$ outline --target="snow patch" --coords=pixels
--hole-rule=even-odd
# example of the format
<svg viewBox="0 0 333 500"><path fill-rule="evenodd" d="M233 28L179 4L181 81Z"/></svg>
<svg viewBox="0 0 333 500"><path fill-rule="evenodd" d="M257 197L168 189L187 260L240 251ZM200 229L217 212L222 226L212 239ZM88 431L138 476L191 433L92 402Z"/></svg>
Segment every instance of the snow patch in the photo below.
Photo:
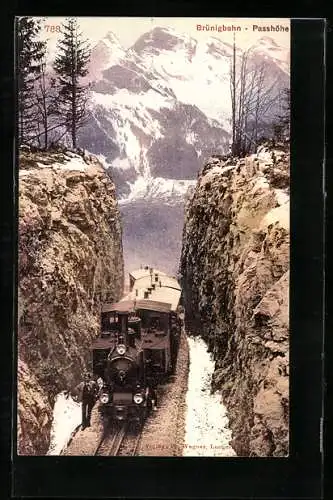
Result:
<svg viewBox="0 0 333 500"><path fill-rule="evenodd" d="M208 180L210 178L216 175L220 175L226 172L235 168L236 168L236 165L229 165L224 167L217 165L215 166L214 166L207 171L202 178L202 179L205 184Z"/></svg>
<svg viewBox="0 0 333 500"><path fill-rule="evenodd" d="M253 195L262 190L269 189L269 184L267 180L264 175L261 175L256 178L252 189L251 192Z"/></svg>
<svg viewBox="0 0 333 500"><path fill-rule="evenodd" d="M62 165L60 163L59 167L62 169L71 170L85 171L88 165L86 163L81 157L75 157L77 158L73 158L69 161Z"/></svg>
<svg viewBox="0 0 333 500"><path fill-rule="evenodd" d="M109 164L106 160L106 159L105 155L101 154L94 154L94 155L97 159L103 168L105 169L109 168L110 165Z"/></svg>
<svg viewBox="0 0 333 500"><path fill-rule="evenodd" d="M280 206L283 205L289 201L289 196L286 192L281 189L276 189L274 190L277 201L277 202Z"/></svg>
<svg viewBox="0 0 333 500"><path fill-rule="evenodd" d="M210 387L212 374L214 370L214 362L211 355L207 351L207 345L200 337L195 338L189 337L190 361L188 388L186 399L187 411L186 409L185 442L183 456L205 456L210 457L214 456L225 457L236 456L235 452L230 445L231 437L231 431L228 426L228 419L225 406L222 403L220 393L211 394Z"/></svg>
<svg viewBox="0 0 333 500"><path fill-rule="evenodd" d="M88 167L87 163L83 160L83 158L73 153L72 154L68 153L66 153L65 162L63 163L56 162L49 164L45 164L40 162L36 162L36 165L40 168L53 168L65 170L72 170L85 171Z"/></svg>
<svg viewBox="0 0 333 500"><path fill-rule="evenodd" d="M170 200L175 201L176 199L183 200L188 188L196 184L196 180L178 180L159 177L147 177L139 176L134 183L129 183L131 191L127 197L118 199L119 204L124 204L133 202L134 200L151 198L163 200Z"/></svg>
<svg viewBox="0 0 333 500"><path fill-rule="evenodd" d="M118 168L122 170L127 170L133 167L131 163L127 157L124 158L117 158L113 160L110 166L111 166L114 168Z"/></svg>
<svg viewBox="0 0 333 500"><path fill-rule="evenodd" d="M81 404L74 401L70 396L67 398L64 392L60 392L56 397L53 413L53 421L51 431L50 447L46 455L60 455L61 451L66 447L73 432L77 426L81 424Z"/></svg>
<svg viewBox="0 0 333 500"><path fill-rule="evenodd" d="M288 201L282 205L274 208L269 211L264 217L261 223L261 228L265 228L272 224L278 223L282 227L289 231L290 207L290 202Z"/></svg>
<svg viewBox="0 0 333 500"><path fill-rule="evenodd" d="M250 156L251 159L255 160L257 159L268 164L273 164L273 158L275 158L275 161L279 161L281 159L285 156L285 152L280 150L274 149L275 150L269 149L265 146L260 146L257 150L257 152L251 155Z"/></svg>
<svg viewBox="0 0 333 500"><path fill-rule="evenodd" d="M264 147L259 147L257 151L256 155L254 155L257 159L268 164L273 164L272 155L272 151Z"/></svg>

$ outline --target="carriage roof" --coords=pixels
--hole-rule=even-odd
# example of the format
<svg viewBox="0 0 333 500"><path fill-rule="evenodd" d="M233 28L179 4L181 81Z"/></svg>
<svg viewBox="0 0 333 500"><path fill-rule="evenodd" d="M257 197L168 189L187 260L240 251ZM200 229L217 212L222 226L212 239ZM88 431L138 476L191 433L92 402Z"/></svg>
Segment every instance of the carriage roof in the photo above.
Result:
<svg viewBox="0 0 333 500"><path fill-rule="evenodd" d="M182 290L178 282L175 278L166 275L160 276L159 277L158 282L154 281L154 278L152 282L151 279L150 274L149 276L145 276L134 281L133 289L139 289L146 288L150 287L152 283L156 285L156 288L160 287L159 282L161 282L161 287L168 287L173 288L178 290Z"/></svg>
<svg viewBox="0 0 333 500"><path fill-rule="evenodd" d="M151 290L149 297L145 299L144 295L147 290L146 288L137 289L135 287L123 300L125 301L132 300L132 301L136 300L136 307L139 308L138 304L143 302L147 304L150 303L152 304L150 308L152 311L157 304L161 304L163 303L168 304L169 308L168 311L176 311L179 304L180 297L181 295L181 291L177 289L166 287L159 287L159 286L154 289L156 290ZM136 289L138 291L136 296Z"/></svg>
<svg viewBox="0 0 333 500"><path fill-rule="evenodd" d="M126 300L115 303L107 303L103 304L102 309L102 313L105 312L129 312L134 309L134 301L132 300Z"/></svg>
<svg viewBox="0 0 333 500"><path fill-rule="evenodd" d="M132 300L127 298L128 299L111 304L104 304L102 308L102 312L120 312L118 313L126 312L130 313L136 309L150 310L160 312L168 313L171 309L171 304L169 303L147 299Z"/></svg>
<svg viewBox="0 0 333 500"><path fill-rule="evenodd" d="M140 268L132 271L128 274L136 280L146 276L150 277L150 268L148 267L147 269L143 268ZM156 274L160 275L158 276L163 276L167 274L155 268L152 268L152 271L153 275Z"/></svg>

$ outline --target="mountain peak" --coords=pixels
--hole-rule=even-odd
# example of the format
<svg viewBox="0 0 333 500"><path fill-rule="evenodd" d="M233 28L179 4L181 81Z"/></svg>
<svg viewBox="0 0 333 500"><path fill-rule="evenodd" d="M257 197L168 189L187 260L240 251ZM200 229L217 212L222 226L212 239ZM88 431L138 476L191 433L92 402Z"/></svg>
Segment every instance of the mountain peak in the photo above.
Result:
<svg viewBox="0 0 333 500"><path fill-rule="evenodd" d="M125 50L118 39L111 30L92 48L92 55L90 59L89 68L89 73L92 80L100 79L103 71L113 65L117 64L117 62L125 56Z"/></svg>
<svg viewBox="0 0 333 500"><path fill-rule="evenodd" d="M263 36L265 37L262 37L258 40L257 45L269 45L275 47L279 47L279 46L273 38L268 36Z"/></svg>
<svg viewBox="0 0 333 500"><path fill-rule="evenodd" d="M150 50L152 46L156 50L174 50L177 45L185 40L185 36L178 33L176 31L174 28L161 26L156 26L151 30L145 33L136 41L132 47L133 50L138 53L143 53L146 49Z"/></svg>
<svg viewBox="0 0 333 500"><path fill-rule="evenodd" d="M104 37L103 37L102 41L105 43L110 42L114 45L116 45L120 47L122 47L120 42L116 35L111 31L108 31Z"/></svg>

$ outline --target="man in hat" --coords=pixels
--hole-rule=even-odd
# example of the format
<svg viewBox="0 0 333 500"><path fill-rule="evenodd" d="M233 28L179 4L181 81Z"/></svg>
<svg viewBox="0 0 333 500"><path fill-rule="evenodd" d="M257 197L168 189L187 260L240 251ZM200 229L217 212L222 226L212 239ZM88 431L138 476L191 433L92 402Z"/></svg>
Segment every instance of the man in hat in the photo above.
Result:
<svg viewBox="0 0 333 500"><path fill-rule="evenodd" d="M86 427L90 427L91 423L90 422L92 409L94 405L99 391L99 387L97 383L92 379L91 373L84 373L84 380L76 387L75 392L78 396L82 403L82 429L83 431Z"/></svg>

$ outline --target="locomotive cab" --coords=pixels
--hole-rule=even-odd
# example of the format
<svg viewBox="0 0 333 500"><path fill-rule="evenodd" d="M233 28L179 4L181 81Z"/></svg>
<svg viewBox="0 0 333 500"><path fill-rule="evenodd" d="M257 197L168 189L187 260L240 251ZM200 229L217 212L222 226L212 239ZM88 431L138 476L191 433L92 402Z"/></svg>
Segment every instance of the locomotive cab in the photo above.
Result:
<svg viewBox="0 0 333 500"><path fill-rule="evenodd" d="M117 313L113 311L102 311L101 318L101 334L105 336L113 332L119 332L121 328L121 325Z"/></svg>

